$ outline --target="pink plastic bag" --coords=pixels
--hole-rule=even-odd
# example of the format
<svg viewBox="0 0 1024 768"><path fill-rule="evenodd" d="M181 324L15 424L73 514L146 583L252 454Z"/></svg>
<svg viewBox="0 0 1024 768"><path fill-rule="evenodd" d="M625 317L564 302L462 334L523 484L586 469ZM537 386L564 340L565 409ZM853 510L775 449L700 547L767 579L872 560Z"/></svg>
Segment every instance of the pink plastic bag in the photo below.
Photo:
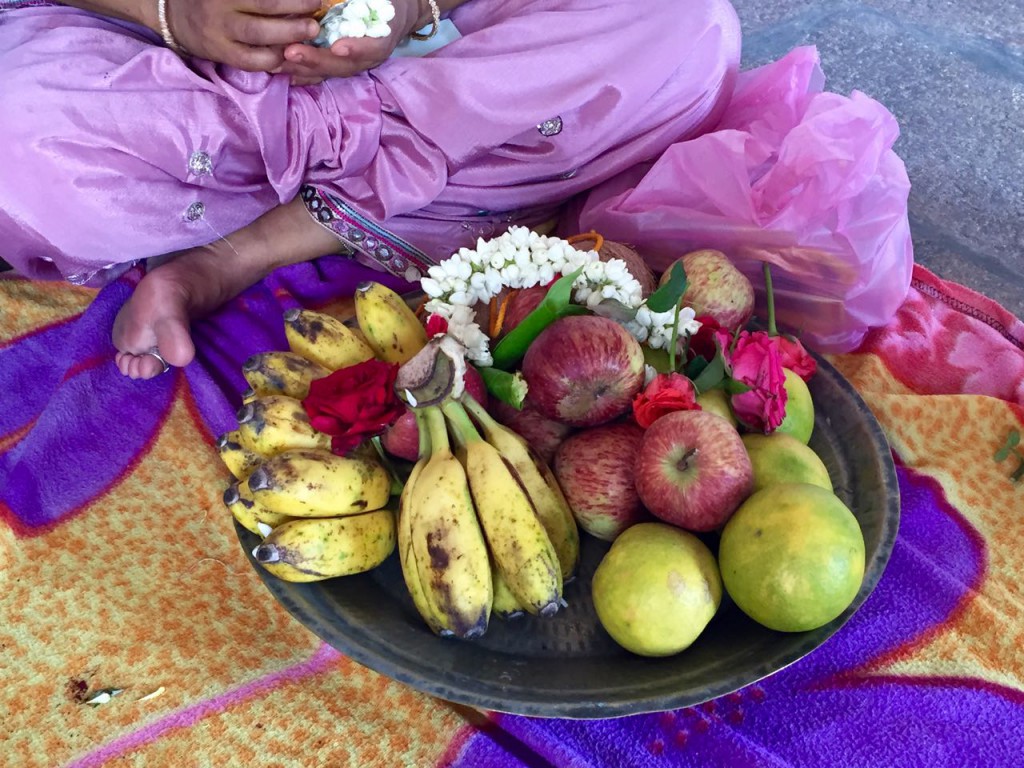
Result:
<svg viewBox="0 0 1024 768"><path fill-rule="evenodd" d="M899 133L895 119L882 105L857 91L849 97L821 92L824 80L815 48L798 48L777 62L742 74L717 130L671 146L648 170L620 176L595 189L582 204L578 232L594 229L607 238L633 244L659 272L680 255L702 247L723 250L752 281L764 307L762 261L771 263L778 321L821 351L846 351L858 345L868 328L888 323L907 295L914 261L906 209L910 184L903 163L891 149Z"/></svg>

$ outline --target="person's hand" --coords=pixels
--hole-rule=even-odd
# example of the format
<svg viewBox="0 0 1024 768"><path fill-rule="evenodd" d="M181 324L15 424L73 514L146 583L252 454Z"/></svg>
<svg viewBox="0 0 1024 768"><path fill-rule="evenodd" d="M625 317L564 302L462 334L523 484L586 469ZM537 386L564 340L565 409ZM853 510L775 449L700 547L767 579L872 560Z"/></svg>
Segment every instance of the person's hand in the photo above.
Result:
<svg viewBox="0 0 1024 768"><path fill-rule="evenodd" d="M284 47L315 37L319 28L312 15L321 8L321 0L168 0L169 25L176 41L192 55L248 71L269 71L278 68L284 61Z"/></svg>
<svg viewBox="0 0 1024 768"><path fill-rule="evenodd" d="M279 71L291 75L293 85L315 84L329 78L350 76L377 66L387 60L401 41L410 33L421 27L425 3L421 4L420 0L392 0L395 7L395 16L389 23L391 34L383 38L345 38L335 41L330 48L322 48L301 44L290 45L284 48L284 63Z"/></svg>

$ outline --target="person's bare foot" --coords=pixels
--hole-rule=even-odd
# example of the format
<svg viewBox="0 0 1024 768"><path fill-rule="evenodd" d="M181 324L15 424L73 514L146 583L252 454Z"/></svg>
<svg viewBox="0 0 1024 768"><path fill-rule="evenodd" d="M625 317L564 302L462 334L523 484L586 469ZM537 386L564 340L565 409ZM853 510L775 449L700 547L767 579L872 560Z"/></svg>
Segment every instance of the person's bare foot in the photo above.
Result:
<svg viewBox="0 0 1024 768"><path fill-rule="evenodd" d="M196 354L190 334L190 322L211 312L261 279L276 267L312 259L337 247L337 241L310 218L301 202L297 201L273 210L226 240L181 252L145 275L114 321L112 340L118 352L114 360L121 373L134 379L149 379L165 370L159 359L148 353L156 350L169 366L180 367L189 364Z"/></svg>

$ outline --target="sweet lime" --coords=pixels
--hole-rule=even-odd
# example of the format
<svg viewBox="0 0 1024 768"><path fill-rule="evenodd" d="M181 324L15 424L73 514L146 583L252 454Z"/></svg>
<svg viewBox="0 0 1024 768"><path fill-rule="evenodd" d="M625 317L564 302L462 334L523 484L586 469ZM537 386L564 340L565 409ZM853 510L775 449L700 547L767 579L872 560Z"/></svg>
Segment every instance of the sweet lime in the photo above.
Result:
<svg viewBox="0 0 1024 768"><path fill-rule="evenodd" d="M811 483L832 492L833 488L827 468L816 452L804 443L788 434L776 433L769 435L751 433L741 436L752 464L754 483L753 490L756 491L768 486L783 483Z"/></svg>
<svg viewBox="0 0 1024 768"><path fill-rule="evenodd" d="M592 584L592 598L600 622L615 641L628 650L643 656L667 656L683 650L694 642L714 616L721 602L722 586L717 566L710 550L694 535L664 523L640 523L629 528L617 537L596 570Z"/></svg>
<svg viewBox="0 0 1024 768"><path fill-rule="evenodd" d="M782 423L776 428L775 433L789 434L805 444L809 442L814 426L814 407L811 394L807 385L799 375L789 369L784 369L784 386L787 393L786 414Z"/></svg>
<svg viewBox="0 0 1024 768"><path fill-rule="evenodd" d="M781 484L770 486L751 495L734 514L724 528L720 543L718 560L724 585L731 598L752 619L774 630L792 632L811 630L826 624L838 616L851 604L862 583L865 564L865 546L860 528L852 512L830 491L811 484Z"/></svg>
<svg viewBox="0 0 1024 768"><path fill-rule="evenodd" d="M728 421L734 428L738 426L737 420L731 409L728 396L723 389L712 389L699 394L696 398L696 402L700 405L702 409L720 416Z"/></svg>

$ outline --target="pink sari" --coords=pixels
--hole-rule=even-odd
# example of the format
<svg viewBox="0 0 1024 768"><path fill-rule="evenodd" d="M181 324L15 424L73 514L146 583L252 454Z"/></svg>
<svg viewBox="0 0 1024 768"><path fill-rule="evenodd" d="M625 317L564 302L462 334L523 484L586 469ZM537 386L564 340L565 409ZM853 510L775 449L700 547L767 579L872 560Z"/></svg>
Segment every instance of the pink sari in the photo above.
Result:
<svg viewBox="0 0 1024 768"><path fill-rule="evenodd" d="M422 59L393 59L368 73L311 87L289 87L288 79L179 58L146 29L63 6L10 4L0 12L0 233L4 258L29 277L100 283L137 261L210 242L301 194L314 217L338 236L344 248L409 280L459 247L516 223L533 224L551 217L566 200L714 126L734 86L740 49L738 20L726 0L646 0L640 8L634 0L472 0L450 16L464 37Z"/></svg>

